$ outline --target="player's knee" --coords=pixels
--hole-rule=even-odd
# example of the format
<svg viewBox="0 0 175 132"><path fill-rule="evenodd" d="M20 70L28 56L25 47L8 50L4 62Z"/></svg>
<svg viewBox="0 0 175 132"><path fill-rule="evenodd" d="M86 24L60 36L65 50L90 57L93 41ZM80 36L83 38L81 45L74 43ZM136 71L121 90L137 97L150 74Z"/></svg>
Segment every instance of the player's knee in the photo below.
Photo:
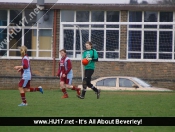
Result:
<svg viewBox="0 0 175 132"><path fill-rule="evenodd" d="M64 82L61 81L60 84L60 88L63 88L64 86Z"/></svg>
<svg viewBox="0 0 175 132"><path fill-rule="evenodd" d="M92 88L93 85L90 83L87 85L89 88Z"/></svg>
<svg viewBox="0 0 175 132"><path fill-rule="evenodd" d="M24 92L24 91L23 87L18 87L18 89L20 92Z"/></svg>
<svg viewBox="0 0 175 132"><path fill-rule="evenodd" d="M91 88L92 86L91 82L91 78L87 77L87 78L86 82L87 86Z"/></svg>

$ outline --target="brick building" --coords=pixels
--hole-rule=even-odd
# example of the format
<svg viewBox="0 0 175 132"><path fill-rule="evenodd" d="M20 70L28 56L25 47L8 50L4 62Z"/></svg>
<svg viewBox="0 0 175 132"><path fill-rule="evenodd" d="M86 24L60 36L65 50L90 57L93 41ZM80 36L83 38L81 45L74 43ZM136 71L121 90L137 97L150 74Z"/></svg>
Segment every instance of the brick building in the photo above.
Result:
<svg viewBox="0 0 175 132"><path fill-rule="evenodd" d="M89 1L88 2L75 0L71 3L67 2L69 0L61 0L54 4L57 0L49 1L45 0L44 4L37 7L36 5L36 1L30 3L16 2L0 2L0 63L1 67L0 74L0 89L16 89L20 76L13 68L16 65L21 65L21 58L17 47L21 45L26 45L28 48L28 55L30 56L33 78L31 85L36 86L41 85L46 89L51 89L58 88L59 80L55 77L57 72L59 56L59 49L66 48L68 52L68 56L72 59L74 75L73 83L77 84L81 84L81 44L83 45L87 40L91 40L99 55L99 61L96 65L96 70L93 79L104 76L114 76L118 75L139 77L147 81L156 86L175 89L174 77L175 67L174 63L175 59L175 3L171 0L161 0L157 1L153 0L124 0L120 2L114 2L114 0L104 0L99 2Z"/></svg>

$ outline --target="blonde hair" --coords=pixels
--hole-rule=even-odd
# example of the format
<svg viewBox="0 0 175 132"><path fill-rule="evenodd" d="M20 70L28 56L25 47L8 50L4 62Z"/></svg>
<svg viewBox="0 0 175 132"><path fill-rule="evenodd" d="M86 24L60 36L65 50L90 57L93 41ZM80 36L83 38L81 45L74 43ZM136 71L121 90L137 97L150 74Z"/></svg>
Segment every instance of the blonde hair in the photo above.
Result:
<svg viewBox="0 0 175 132"><path fill-rule="evenodd" d="M20 52L22 57L24 57L27 52L27 47L25 46L21 46L20 48L19 46Z"/></svg>

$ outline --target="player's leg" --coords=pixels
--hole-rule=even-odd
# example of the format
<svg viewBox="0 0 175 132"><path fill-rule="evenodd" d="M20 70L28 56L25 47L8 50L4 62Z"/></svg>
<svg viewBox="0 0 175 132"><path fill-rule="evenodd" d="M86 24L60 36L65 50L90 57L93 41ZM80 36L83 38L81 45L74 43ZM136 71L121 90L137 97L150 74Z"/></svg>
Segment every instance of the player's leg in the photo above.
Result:
<svg viewBox="0 0 175 132"><path fill-rule="evenodd" d="M88 69L86 73L86 78L87 76L86 82L87 80L87 86L93 90L97 95L97 99L99 99L100 95L100 90L98 89L94 86L93 85L92 83L91 85L91 78L94 72L94 70L90 69Z"/></svg>
<svg viewBox="0 0 175 132"><path fill-rule="evenodd" d="M20 86L18 88L19 90L22 102L22 103L17 106L27 106L27 100L26 102L25 92L24 87L25 89L27 82L28 84L28 80L25 80L21 79L18 86Z"/></svg>
<svg viewBox="0 0 175 132"><path fill-rule="evenodd" d="M87 86L87 72L89 71L85 70L84 75L85 73L85 77L83 78L82 85L83 89L82 90L81 95L77 96L79 95L76 96L81 99L82 99L86 98L85 97Z"/></svg>
<svg viewBox="0 0 175 132"><path fill-rule="evenodd" d="M34 92L38 91L42 93L43 95L43 88L40 86L35 88L31 88L30 85L30 79L27 84L25 90L24 88L25 92Z"/></svg>
<svg viewBox="0 0 175 132"><path fill-rule="evenodd" d="M63 93L62 99L63 98L68 98L68 93L67 93L65 84L66 80L65 81L66 78L65 77L61 77L60 80L60 88Z"/></svg>
<svg viewBox="0 0 175 132"><path fill-rule="evenodd" d="M77 86L72 85L72 78L68 79L67 77L66 82L66 88L68 88L72 90L75 90L77 93L77 95L80 95L81 91L80 93L81 88L75 87Z"/></svg>

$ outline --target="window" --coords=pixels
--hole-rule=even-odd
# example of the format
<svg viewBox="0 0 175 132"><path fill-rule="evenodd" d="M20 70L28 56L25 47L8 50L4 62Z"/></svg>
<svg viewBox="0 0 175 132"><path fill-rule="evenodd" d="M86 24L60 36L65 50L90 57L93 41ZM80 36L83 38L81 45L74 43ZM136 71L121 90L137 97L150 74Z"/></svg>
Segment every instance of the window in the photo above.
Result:
<svg viewBox="0 0 175 132"><path fill-rule="evenodd" d="M92 15L91 20L93 22L104 22L104 11L91 11L91 17Z"/></svg>
<svg viewBox="0 0 175 132"><path fill-rule="evenodd" d="M77 11L76 14L76 21L79 22L89 22L89 11Z"/></svg>
<svg viewBox="0 0 175 132"><path fill-rule="evenodd" d="M1 13L0 18L0 26L7 26L7 10L0 10L0 15Z"/></svg>
<svg viewBox="0 0 175 132"><path fill-rule="evenodd" d="M61 21L64 22L73 22L74 20L74 11L64 10L62 10L61 13Z"/></svg>
<svg viewBox="0 0 175 132"><path fill-rule="evenodd" d="M119 46L119 36L120 34L119 29L119 25L114 23L119 22L120 15L120 11L79 11L65 10L61 10L61 25L60 23L61 29L61 39L60 37L61 43L61 48L66 48L68 53L69 53L69 57L73 58L74 59L80 59L81 47L83 51L85 48L84 44L88 41L92 41L93 45L93 47L97 50L99 58L101 59L114 60L119 59L119 51L120 53ZM70 18L65 18L65 16L67 17L71 14ZM81 30L81 34L80 36L80 32Z"/></svg>
<svg viewBox="0 0 175 132"><path fill-rule="evenodd" d="M116 78L109 78L101 80L96 83L96 86L101 86L112 87L116 87Z"/></svg>
<svg viewBox="0 0 175 132"><path fill-rule="evenodd" d="M52 41L53 15L53 11L51 11L47 12L47 13L50 18L51 19L41 18L43 20L38 24L36 24L36 19L37 15L38 14L34 13L34 9L27 9L23 11L21 10L0 10L1 15L0 16L0 33L1 31L0 38L0 56L2 56L6 58L12 58L19 57L21 56L18 47L24 45L28 48L28 50L27 54L31 57L38 58L42 58L46 59L47 58L51 58L52 46ZM7 29L6 27L4 28L3 26L7 26ZM9 24L7 23L9 20Z"/></svg>
<svg viewBox="0 0 175 132"><path fill-rule="evenodd" d="M124 78L119 78L119 87L133 87L133 83L134 84L131 80Z"/></svg>
<svg viewBox="0 0 175 132"><path fill-rule="evenodd" d="M174 59L173 46L174 48L173 36L173 32L174 32L172 23L173 21L173 12L160 12L146 11L142 12L136 11L130 11L129 14L129 22L137 22L137 24L135 24L129 25L128 32L128 59L155 59L160 60L164 59L168 60L172 60ZM165 22L163 23L161 25L161 22ZM160 22L159 24L156 22ZM153 24L150 23L155 23Z"/></svg>

